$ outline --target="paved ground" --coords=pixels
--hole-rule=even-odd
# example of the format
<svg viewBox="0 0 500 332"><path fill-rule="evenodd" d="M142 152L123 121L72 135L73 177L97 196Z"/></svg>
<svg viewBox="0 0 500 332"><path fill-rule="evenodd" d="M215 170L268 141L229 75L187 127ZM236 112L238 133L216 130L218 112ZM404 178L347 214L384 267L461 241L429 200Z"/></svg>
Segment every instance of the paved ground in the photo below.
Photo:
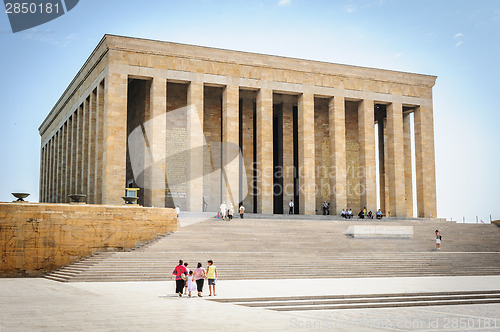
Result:
<svg viewBox="0 0 500 332"><path fill-rule="evenodd" d="M174 281L149 282L91 283L61 283L45 279L0 279L0 331L176 331L190 329L212 331L273 331L338 330L359 331L384 330L457 331L460 323L469 324L462 330L500 330L500 304L487 304L400 308L307 311L279 312L210 301L208 296L201 298L178 298L174 293ZM217 287L218 298L256 297L306 295L360 294L473 290L496 290L500 288L500 276L476 277L371 278L327 279L315 280L293 279L286 280L220 281Z"/></svg>

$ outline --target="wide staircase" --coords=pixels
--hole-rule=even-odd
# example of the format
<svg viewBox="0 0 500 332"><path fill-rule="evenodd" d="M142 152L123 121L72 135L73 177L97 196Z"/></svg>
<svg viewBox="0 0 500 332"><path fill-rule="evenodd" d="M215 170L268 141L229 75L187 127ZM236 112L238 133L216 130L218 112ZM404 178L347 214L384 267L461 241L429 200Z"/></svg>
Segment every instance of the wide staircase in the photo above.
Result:
<svg viewBox="0 0 500 332"><path fill-rule="evenodd" d="M336 217L324 217L284 216L272 217L250 216L245 219L234 219L230 221L183 216L188 222L176 232L161 237L144 246L128 252L102 252L48 274L46 278L63 282L88 281L155 281L168 279L179 259L183 259L193 269L199 261L207 267L207 260L212 259L217 267L220 279L315 278L350 277L435 276L500 275L500 227L487 224L458 224L441 220L400 220L388 218L378 221L352 219L347 221ZM350 225L367 225L378 224L413 226L413 237L408 239L360 239L348 237L344 233ZM436 250L434 232L441 228L443 237L442 250Z"/></svg>

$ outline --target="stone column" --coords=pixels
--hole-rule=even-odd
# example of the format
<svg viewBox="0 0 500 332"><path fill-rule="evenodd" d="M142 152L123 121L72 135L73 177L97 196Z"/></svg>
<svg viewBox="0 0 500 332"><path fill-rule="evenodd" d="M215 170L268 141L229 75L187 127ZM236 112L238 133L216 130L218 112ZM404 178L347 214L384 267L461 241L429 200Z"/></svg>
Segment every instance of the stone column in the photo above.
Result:
<svg viewBox="0 0 500 332"><path fill-rule="evenodd" d="M405 159L403 133L403 121L402 104L398 103L392 103L387 106L387 130L388 140L387 138L388 152L387 161L388 165L387 174L389 178L389 197L391 213L391 216L400 217L406 217L405 188Z"/></svg>
<svg viewBox="0 0 500 332"><path fill-rule="evenodd" d="M49 185L49 202L51 203L55 203L55 181L56 177L55 176L56 154L56 149L55 151L56 145L56 138L55 134L51 137L50 142L50 164Z"/></svg>
<svg viewBox="0 0 500 332"><path fill-rule="evenodd" d="M411 142L412 141L411 130L410 113L403 113L403 124L404 146L404 165L405 187L405 193L406 217L413 217L413 193L412 170Z"/></svg>
<svg viewBox="0 0 500 332"><path fill-rule="evenodd" d="M203 129L204 97L204 86L201 78L198 80L190 82L187 93L187 104L188 108L187 121L187 132L188 132L186 148L189 152L187 158L187 182L186 186L187 190L187 200L186 202L188 211L197 212L203 211L203 195L204 191L203 182L203 159L200 160L200 154L205 144ZM201 154L201 159L205 155Z"/></svg>
<svg viewBox="0 0 500 332"><path fill-rule="evenodd" d="M96 119L96 157L95 170L96 200L96 204L103 204L103 179L104 169L103 165L104 133L104 106L105 84L104 80L99 83L97 90Z"/></svg>
<svg viewBox="0 0 500 332"><path fill-rule="evenodd" d="M71 142L71 162L70 185L70 190L69 194L77 194L76 183L77 183L76 174L76 165L77 143L77 131L78 117L78 113L76 110L72 116Z"/></svg>
<svg viewBox="0 0 500 332"><path fill-rule="evenodd" d="M57 141L55 133L51 141L52 148L51 149L52 158L51 165L51 171L50 198L50 202L55 204L56 200L56 185L55 187L57 176L56 177L57 155Z"/></svg>
<svg viewBox="0 0 500 332"><path fill-rule="evenodd" d="M54 132L52 139L52 161L51 170L52 174L51 177L51 202L53 203L57 203L57 168L58 164L57 159L57 151L58 153L57 144L57 132Z"/></svg>
<svg viewBox="0 0 500 332"><path fill-rule="evenodd" d="M95 196L96 192L96 175L95 171L96 155L96 113L97 91L96 89L92 91L90 101L90 118L88 135L89 137L89 151L88 156L89 164L88 171L89 187L88 192L87 203L94 204L96 203Z"/></svg>
<svg viewBox="0 0 500 332"><path fill-rule="evenodd" d="M314 94L305 92L298 98L298 146L299 162L300 204L299 211L304 214L308 215L312 215L316 214L315 207L315 196L316 192L315 188L316 184L315 179L315 146L314 123Z"/></svg>
<svg viewBox="0 0 500 332"><path fill-rule="evenodd" d="M337 96L329 99L329 129L330 151L330 182L331 188L330 192L331 196L331 214L335 215L339 215L342 209L347 208L347 190L346 157L345 115L345 99L341 96Z"/></svg>
<svg viewBox="0 0 500 332"><path fill-rule="evenodd" d="M49 185L50 165L50 141L45 144L44 148L45 152L44 173L44 177L43 198L43 202L46 203L50 200L48 200Z"/></svg>
<svg viewBox="0 0 500 332"><path fill-rule="evenodd" d="M41 150L40 151L40 171L39 190L39 202L44 202L44 187L45 173L44 175L45 169L45 146L42 146Z"/></svg>
<svg viewBox="0 0 500 332"><path fill-rule="evenodd" d="M104 131L103 189L102 204L123 205L123 200L121 197L125 194L126 178L126 155L127 133L127 89L128 79L127 74L113 71L110 65L105 88L104 123L106 124Z"/></svg>
<svg viewBox="0 0 500 332"><path fill-rule="evenodd" d="M48 149L48 153L47 174L47 185L46 198L46 202L52 202L52 191L51 193L52 185L52 175L53 155L52 151L53 149L52 138L50 138L47 144Z"/></svg>
<svg viewBox="0 0 500 332"><path fill-rule="evenodd" d="M55 163L56 161L55 170L55 202L57 203L61 202L61 186L60 188L61 180L61 160L62 162L61 153L61 131L59 127L55 135L56 142L55 151L55 158L56 156Z"/></svg>
<svg viewBox="0 0 500 332"><path fill-rule="evenodd" d="M222 133L223 151L222 178L223 188L223 195L222 200L225 200L227 204L232 203L236 214L241 199L239 196L239 125L239 86L227 85L223 91L222 112L222 119L223 129Z"/></svg>
<svg viewBox="0 0 500 332"><path fill-rule="evenodd" d="M68 133L67 122L65 122L62 126L62 135L63 139L62 144L63 157L62 161L61 188L61 202L66 204L67 200L67 173L68 165L67 161L68 155L67 143L68 139Z"/></svg>
<svg viewBox="0 0 500 332"><path fill-rule="evenodd" d="M150 111L150 120L149 118L147 137L149 145L149 150L151 161L151 166L149 170L145 170L145 186L144 190L145 206L158 207L165 207L165 198L166 146L166 125L167 95L167 80L164 78L154 77L151 84L150 99L151 104Z"/></svg>
<svg viewBox="0 0 500 332"><path fill-rule="evenodd" d="M82 149L83 151L83 141L84 135L83 137L84 127L84 118L83 103L78 108L78 112L76 132L77 133L76 150L76 160L75 164L76 172L75 176L76 184L75 188L76 194L83 194L82 175L83 171L83 163L82 158L83 154Z"/></svg>
<svg viewBox="0 0 500 332"><path fill-rule="evenodd" d="M375 152L374 127L374 100L364 100L359 103L358 110L358 129L359 151L360 181L361 189L360 198L361 208L366 207L367 211L376 211L376 175Z"/></svg>
<svg viewBox="0 0 500 332"><path fill-rule="evenodd" d="M436 196L435 169L434 135L433 126L433 113L432 106L421 106L416 108L414 115L415 139L416 171L417 199L417 215L421 218L437 217Z"/></svg>
<svg viewBox="0 0 500 332"><path fill-rule="evenodd" d="M261 88L257 95L257 110L256 114L257 118L256 124L257 156L257 205L257 213L273 214L273 123L273 92L271 89Z"/></svg>
<svg viewBox="0 0 500 332"><path fill-rule="evenodd" d="M82 160L82 173L81 177L82 183L82 194L86 195L85 201L87 201L89 196L88 189L88 180L89 158L88 160L89 154L89 123L90 117L89 103L90 101L88 97L84 100L83 109L83 115L82 138L82 152L81 156Z"/></svg>
<svg viewBox="0 0 500 332"><path fill-rule="evenodd" d="M56 133L54 133L51 139L51 166L50 187L50 202L52 203L56 203L56 191L57 169L57 138Z"/></svg>

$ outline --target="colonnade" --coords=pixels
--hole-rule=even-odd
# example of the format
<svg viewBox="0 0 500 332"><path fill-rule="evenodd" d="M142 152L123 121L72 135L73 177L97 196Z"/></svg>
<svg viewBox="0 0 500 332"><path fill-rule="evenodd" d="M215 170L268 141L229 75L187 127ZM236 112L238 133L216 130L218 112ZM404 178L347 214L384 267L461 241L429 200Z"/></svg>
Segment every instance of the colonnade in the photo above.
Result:
<svg viewBox="0 0 500 332"><path fill-rule="evenodd" d="M39 198L40 202L63 203L69 202L68 194L84 194L88 203L98 204L103 202L102 190L104 151L103 147L104 129L104 95L105 83L103 79L98 83L90 94L69 114L61 122L58 128L54 129L52 136L42 143L41 154L40 190Z"/></svg>
<svg viewBox="0 0 500 332"><path fill-rule="evenodd" d="M377 210L375 134L374 125L378 122L380 206L385 213L394 216L413 216L413 202L411 141L414 140L415 150L418 217L435 217L435 194L432 110L431 106L407 105L397 102L318 95L313 92L291 92L262 87L254 90L255 115L254 141L256 149L249 165L259 176L255 179L258 190L254 191L254 179L247 179L250 195L257 194L255 211L262 213L273 213L273 202L276 198L273 193L273 134L273 101L276 94L293 95L296 99L296 118L298 129L297 145L299 178L294 190L298 192L299 212L305 214L315 214L320 208L322 197L318 199L316 178L321 162L315 158L315 99L327 98L329 155L327 166L330 171L328 176L331 211L336 213L349 206L348 193L349 192L346 143L346 103L356 104L357 132L359 179L359 205L355 209L363 207L373 211ZM119 204L125 188L127 120L127 88L130 75L111 75L107 78L108 90L103 79L66 119L41 148L40 201L45 202L68 202L68 194L86 194L88 203ZM222 141L238 145L245 151L240 135L241 92L247 89L236 85L217 85L223 91L221 113ZM186 148L191 150L204 144L204 133L194 129L195 124L204 128L204 89L206 85L201 76L197 81L179 82L187 85L187 127ZM189 174L203 174L204 164L199 155L189 154L186 166L186 210L202 212L205 189L202 177ZM244 200L240 191L242 173L239 160L223 160L225 175L221 180L227 196L219 199L231 201L235 206ZM163 77L140 78L150 80L149 120L167 112L167 79ZM154 122L147 143L152 159L159 160L166 147L166 129L164 123ZM165 206L165 189L144 188L144 202L145 206ZM164 180L165 164L160 163L153 167L145 175L151 183ZM414 138L410 130L410 113L414 114ZM384 113L377 111L381 106L386 109Z"/></svg>

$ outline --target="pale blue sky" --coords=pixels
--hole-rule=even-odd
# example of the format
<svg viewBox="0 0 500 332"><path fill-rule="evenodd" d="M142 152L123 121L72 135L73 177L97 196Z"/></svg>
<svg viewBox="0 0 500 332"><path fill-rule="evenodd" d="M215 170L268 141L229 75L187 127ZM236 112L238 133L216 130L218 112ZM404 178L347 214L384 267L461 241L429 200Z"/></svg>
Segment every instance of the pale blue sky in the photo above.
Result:
<svg viewBox="0 0 500 332"><path fill-rule="evenodd" d="M0 154L4 159L0 166L0 173L3 177L0 193L0 201L12 201L11 192L30 192L32 201L38 201L39 158L40 142L38 127L104 34L114 34L300 58L434 75L438 76L434 92L434 104L438 213L439 217L474 220L476 215L481 219L500 219L500 104L497 99L500 95L500 1L408 1L396 0L330 1L280 0L264 1L150 1L82 0L73 10L55 20L23 32L12 34L5 12L0 13L1 72L0 91L2 120L0 124Z"/></svg>

